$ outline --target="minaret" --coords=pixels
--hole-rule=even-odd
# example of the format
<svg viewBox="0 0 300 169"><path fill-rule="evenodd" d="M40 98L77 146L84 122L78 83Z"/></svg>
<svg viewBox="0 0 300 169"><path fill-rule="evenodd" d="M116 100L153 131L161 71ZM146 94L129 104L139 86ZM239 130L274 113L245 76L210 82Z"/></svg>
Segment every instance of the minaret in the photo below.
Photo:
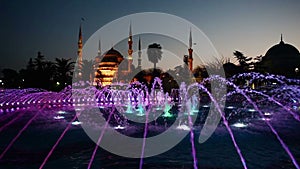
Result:
<svg viewBox="0 0 300 169"><path fill-rule="evenodd" d="M132 72L131 71L131 67L133 59L132 58L132 52L133 54L132 45L133 44L132 37L132 32L131 23L130 21L129 31L128 46L128 73Z"/></svg>
<svg viewBox="0 0 300 169"><path fill-rule="evenodd" d="M78 59L77 64L78 62L78 71L79 69L78 73L78 77L81 77L82 75L82 71L81 73L82 67L82 49L83 47L82 36L81 23L79 29L78 45L77 55Z"/></svg>
<svg viewBox="0 0 300 169"><path fill-rule="evenodd" d="M141 41L139 36L138 49L138 69L141 70L142 69L141 66L141 59L142 61L141 57L142 53L141 48Z"/></svg>
<svg viewBox="0 0 300 169"><path fill-rule="evenodd" d="M193 56L192 41L192 31L190 28L189 43L189 47L188 51L189 55L188 59L188 63L190 71L194 70L193 69Z"/></svg>

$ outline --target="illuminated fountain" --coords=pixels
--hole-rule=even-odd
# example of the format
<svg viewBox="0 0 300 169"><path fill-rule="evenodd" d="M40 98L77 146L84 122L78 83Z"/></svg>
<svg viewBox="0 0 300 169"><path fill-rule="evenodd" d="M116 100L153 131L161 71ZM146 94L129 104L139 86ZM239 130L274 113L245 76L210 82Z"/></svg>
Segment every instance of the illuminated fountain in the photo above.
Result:
<svg viewBox="0 0 300 169"><path fill-rule="evenodd" d="M164 93L160 79L156 78L150 91L146 86L138 82L130 84L123 84L119 83L99 90L92 86L84 87L80 84L74 85L72 89L70 86L59 92L53 92L37 89L24 89L20 90L12 89L3 90L0 95L0 121L2 125L0 127L0 134L12 125L28 112L39 109L38 113L34 114L25 125L2 151L0 157L1 160L21 135L36 118L43 115L43 110L61 110L51 116L52 120L59 121L65 121L66 116L66 112L76 109L79 111L93 107L98 108L107 122L104 127L112 126L116 130L125 133L127 129L135 128L144 138L159 134L171 127L175 130L188 130L190 133L190 141L192 149L193 164L194 168L198 168L197 151L201 151L196 148L195 141L195 131L199 130L206 121L213 120L218 116L221 117L220 126L224 126L228 133L242 164L243 168L247 168L247 163L240 147L235 137L234 130L242 130L251 127L256 127L257 123L265 123L286 153L294 166L294 167L299 168L297 160L274 125L285 119L300 121L300 81L293 79L286 79L285 77L272 75L265 75L254 73L244 73L233 77L227 80L217 76L213 76L204 80L202 83L196 83L187 85L182 83L179 89L175 89L170 93ZM218 81L219 83L227 86L228 90L227 94L222 96L222 100L226 101L225 108L220 106L217 99L213 97L207 84L213 81ZM67 132L72 126L81 124L76 115L70 119L68 124L51 149L40 166L41 169L46 165L48 160ZM98 148L96 145L87 168L91 168ZM144 142L141 152L140 168L143 168L143 155L146 142ZM211 107L217 113L212 116L207 115ZM97 143L101 142L104 133L101 133ZM179 118L179 124L173 124L175 118ZM157 131L151 131L152 128L163 128ZM197 91L197 94L190 92L192 89Z"/></svg>

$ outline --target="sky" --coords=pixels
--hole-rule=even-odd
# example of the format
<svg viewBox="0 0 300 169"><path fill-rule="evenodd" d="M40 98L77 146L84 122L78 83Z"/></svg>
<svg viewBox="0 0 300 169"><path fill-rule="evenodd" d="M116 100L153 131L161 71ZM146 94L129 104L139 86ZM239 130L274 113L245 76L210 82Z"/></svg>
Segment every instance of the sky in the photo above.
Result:
<svg viewBox="0 0 300 169"><path fill-rule="evenodd" d="M36 57L38 50L48 59L53 60L57 57L71 58L76 59L77 48L78 28L82 17L86 18L83 24L83 32L84 42L96 31L106 24L114 20L127 15L140 12L160 12L172 14L185 19L192 23L202 30L212 43L220 55L225 57L232 58L234 50L238 50L244 53L245 55L254 57L260 55L264 55L269 48L279 42L281 32L285 42L291 44L300 49L300 0L263 0L240 1L236 0L221 1L165 0L154 0L148 1L134 0L128 1L120 0L82 1L78 0L66 1L55 0L49 1L17 0L0 0L0 14L1 18L0 35L1 39L0 44L1 48L0 53L0 69L7 68L12 68L18 70L25 68L29 58Z"/></svg>

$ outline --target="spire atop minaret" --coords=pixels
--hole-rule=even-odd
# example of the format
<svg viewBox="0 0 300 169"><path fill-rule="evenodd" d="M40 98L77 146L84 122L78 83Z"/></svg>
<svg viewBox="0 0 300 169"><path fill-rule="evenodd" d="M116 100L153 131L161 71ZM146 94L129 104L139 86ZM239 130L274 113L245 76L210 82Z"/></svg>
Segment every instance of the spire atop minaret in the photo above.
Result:
<svg viewBox="0 0 300 169"><path fill-rule="evenodd" d="M131 22L130 20L129 33L129 37L132 37L132 31Z"/></svg>
<svg viewBox="0 0 300 169"><path fill-rule="evenodd" d="M189 70L192 71L193 69L193 56L192 41L192 29L190 28L189 42L189 46L188 53L189 53L188 58L188 62Z"/></svg>
<svg viewBox="0 0 300 169"><path fill-rule="evenodd" d="M190 27L190 29L189 42L189 47L191 50L192 46L192 31Z"/></svg>
<svg viewBox="0 0 300 169"><path fill-rule="evenodd" d="M141 46L141 41L139 36L138 49L138 69L141 70L141 53L142 55Z"/></svg>
<svg viewBox="0 0 300 169"><path fill-rule="evenodd" d="M139 36L138 47L139 52L141 49L141 41Z"/></svg>
<svg viewBox="0 0 300 169"><path fill-rule="evenodd" d="M132 33L131 22L130 20L129 30L128 45L128 72L131 72L132 58L133 49L132 48L133 41L132 38Z"/></svg>
<svg viewBox="0 0 300 169"><path fill-rule="evenodd" d="M78 44L81 43L82 43L82 31L81 27L82 27L80 23L79 32Z"/></svg>
<svg viewBox="0 0 300 169"><path fill-rule="evenodd" d="M78 73L78 77L81 77L82 61L82 52L83 42L82 38L83 40L82 35L82 26L80 22L79 32L78 43L78 48L77 52L78 62L77 60L78 66L78 71L79 69Z"/></svg>
<svg viewBox="0 0 300 169"><path fill-rule="evenodd" d="M101 50L101 39L99 37L98 50L98 56L101 56L102 51Z"/></svg>

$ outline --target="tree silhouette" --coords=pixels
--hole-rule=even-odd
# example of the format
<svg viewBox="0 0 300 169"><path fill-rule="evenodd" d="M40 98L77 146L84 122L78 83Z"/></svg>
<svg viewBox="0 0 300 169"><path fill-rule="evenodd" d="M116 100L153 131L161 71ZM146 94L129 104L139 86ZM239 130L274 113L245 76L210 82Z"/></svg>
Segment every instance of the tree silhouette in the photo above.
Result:
<svg viewBox="0 0 300 169"><path fill-rule="evenodd" d="M251 63L247 63L252 60L250 59L252 58L250 58L246 56L245 57L243 53L239 51L235 51L233 54L236 59L238 60L239 64L243 69L244 70L246 71L250 69L248 68L251 68Z"/></svg>
<svg viewBox="0 0 300 169"><path fill-rule="evenodd" d="M55 70L54 64L52 62L48 61L46 61L44 55L41 54L41 52L38 52L38 54L36 58L34 58L34 61L30 60L29 63L28 67L33 68L32 73L31 71L25 72L27 73L27 77L30 76L32 76L28 82L30 82L31 83L27 86L39 88L48 89L50 88L52 83L51 81L53 77ZM27 83L27 79L25 79L26 84Z"/></svg>
<svg viewBox="0 0 300 169"><path fill-rule="evenodd" d="M74 67L75 62L71 62L71 59L67 59L61 58L62 59L56 58L55 61L55 78L59 83L56 85L60 85L65 86L71 83L72 75Z"/></svg>
<svg viewBox="0 0 300 169"><path fill-rule="evenodd" d="M19 84L19 79L20 81L18 74L18 72L12 69L4 69L2 70L3 76L3 80L2 84L3 83L5 88L17 88ZM1 84L0 84L1 86L3 85Z"/></svg>
<svg viewBox="0 0 300 169"><path fill-rule="evenodd" d="M156 69L156 64L157 64L160 59L161 61L162 56L162 52L161 50L162 48L160 44L154 43L149 45L147 50L148 60L154 64L154 69Z"/></svg>

